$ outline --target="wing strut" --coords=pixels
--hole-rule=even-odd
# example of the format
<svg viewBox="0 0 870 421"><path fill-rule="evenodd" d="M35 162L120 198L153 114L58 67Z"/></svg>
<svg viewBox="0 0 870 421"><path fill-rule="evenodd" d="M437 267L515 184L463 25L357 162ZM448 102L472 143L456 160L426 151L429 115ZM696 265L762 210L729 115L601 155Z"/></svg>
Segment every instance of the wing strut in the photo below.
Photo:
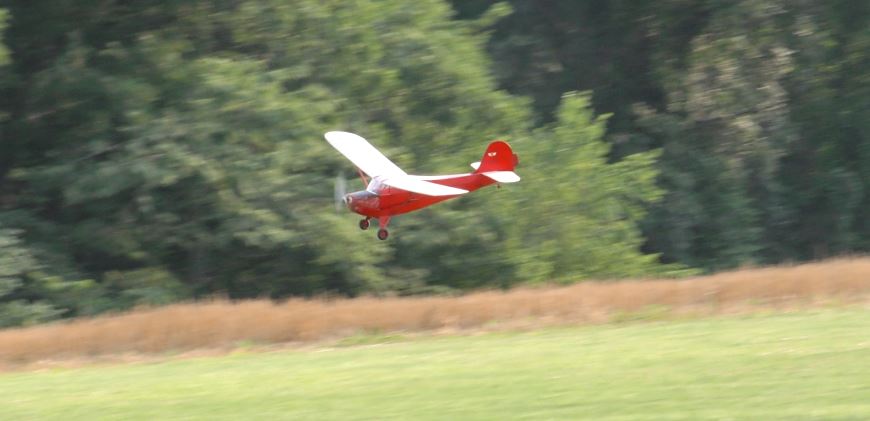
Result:
<svg viewBox="0 0 870 421"><path fill-rule="evenodd" d="M369 181L365 175L365 174L359 167L355 167L360 178L363 183L363 188L367 187L369 183Z"/></svg>

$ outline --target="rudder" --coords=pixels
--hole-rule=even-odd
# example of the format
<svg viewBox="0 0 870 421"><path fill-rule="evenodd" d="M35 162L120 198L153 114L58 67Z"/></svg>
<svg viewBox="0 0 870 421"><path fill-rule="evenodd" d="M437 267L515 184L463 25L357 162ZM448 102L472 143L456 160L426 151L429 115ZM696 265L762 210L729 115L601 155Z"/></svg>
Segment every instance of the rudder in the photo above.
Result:
<svg viewBox="0 0 870 421"><path fill-rule="evenodd" d="M511 183L520 181L520 177L513 171L518 162L518 157L506 142L498 140L491 143L487 148L481 161L470 165L475 169L475 174L479 174L500 183Z"/></svg>
<svg viewBox="0 0 870 421"><path fill-rule="evenodd" d="M505 141L497 140L489 144L479 164L476 168L476 173L499 171L513 171L518 162L518 157L513 152L510 146Z"/></svg>

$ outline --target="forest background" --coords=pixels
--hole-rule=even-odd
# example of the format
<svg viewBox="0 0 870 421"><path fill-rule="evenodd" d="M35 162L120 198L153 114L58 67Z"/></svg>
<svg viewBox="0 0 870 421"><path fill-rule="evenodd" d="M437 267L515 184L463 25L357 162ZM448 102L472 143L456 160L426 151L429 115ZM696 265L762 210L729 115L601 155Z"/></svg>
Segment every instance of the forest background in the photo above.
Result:
<svg viewBox="0 0 870 421"><path fill-rule="evenodd" d="M855 0L752 1L674 0L605 1L361 0L349 1L289 0L1 0L0 5L0 326L14 326L213 296L234 298L380 294L439 294L533 283L686 275L754 265L811 260L870 251L870 2ZM359 186L348 163L322 139L329 129L361 133L405 169L420 173L462 173L492 139L507 139L520 157L521 183L484 191L394 220L389 242L358 230L354 214L334 210L333 189L337 176Z"/></svg>

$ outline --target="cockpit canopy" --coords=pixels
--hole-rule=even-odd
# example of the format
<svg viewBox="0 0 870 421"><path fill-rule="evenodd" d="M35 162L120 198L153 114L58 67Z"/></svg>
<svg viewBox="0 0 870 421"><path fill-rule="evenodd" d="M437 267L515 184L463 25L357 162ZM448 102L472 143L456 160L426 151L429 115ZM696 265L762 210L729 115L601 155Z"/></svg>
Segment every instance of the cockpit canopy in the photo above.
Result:
<svg viewBox="0 0 870 421"><path fill-rule="evenodd" d="M384 185L383 181L381 177L373 177L366 188L366 191L377 194L384 186Z"/></svg>

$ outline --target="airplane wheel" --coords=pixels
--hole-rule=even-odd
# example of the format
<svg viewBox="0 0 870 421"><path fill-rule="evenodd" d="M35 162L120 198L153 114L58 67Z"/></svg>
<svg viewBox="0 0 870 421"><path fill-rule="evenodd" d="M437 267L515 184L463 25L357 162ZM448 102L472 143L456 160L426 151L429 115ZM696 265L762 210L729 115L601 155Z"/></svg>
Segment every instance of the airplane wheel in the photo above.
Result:
<svg viewBox="0 0 870 421"><path fill-rule="evenodd" d="M368 219L363 219L359 221L359 225L360 229L365 230L369 229L370 223Z"/></svg>
<svg viewBox="0 0 870 421"><path fill-rule="evenodd" d="M385 229L380 229L377 234L377 237L381 240L386 240L388 237L388 231Z"/></svg>

